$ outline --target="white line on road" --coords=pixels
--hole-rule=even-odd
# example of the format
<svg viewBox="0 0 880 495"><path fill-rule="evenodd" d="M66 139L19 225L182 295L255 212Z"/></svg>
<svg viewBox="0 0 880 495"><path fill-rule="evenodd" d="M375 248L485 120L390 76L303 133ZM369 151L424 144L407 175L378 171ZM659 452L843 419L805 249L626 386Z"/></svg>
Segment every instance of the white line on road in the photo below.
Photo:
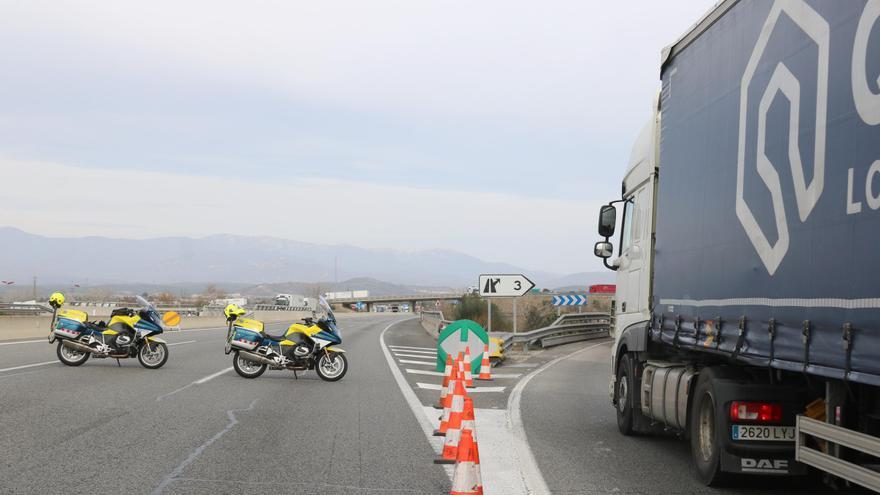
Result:
<svg viewBox="0 0 880 495"><path fill-rule="evenodd" d="M16 345L20 344L41 343L46 343L49 341L45 338L43 339L36 340L22 341L10 342L0 343L0 346Z"/></svg>
<svg viewBox="0 0 880 495"><path fill-rule="evenodd" d="M432 356L426 355L407 354L399 353L395 353L393 354L397 357L415 358L426 359L431 359Z"/></svg>
<svg viewBox="0 0 880 495"><path fill-rule="evenodd" d="M195 340L191 340L189 341L177 342L173 343L169 343L166 345L171 346L180 345L198 342Z"/></svg>
<svg viewBox="0 0 880 495"><path fill-rule="evenodd" d="M522 374L514 374L496 373L492 373L491 375L493 379L498 378L498 379L515 378L522 376Z"/></svg>
<svg viewBox="0 0 880 495"><path fill-rule="evenodd" d="M227 368L193 382L195 384L202 384L207 382L221 375L233 370L233 367L229 367Z"/></svg>
<svg viewBox="0 0 880 495"><path fill-rule="evenodd" d="M392 352L401 352L421 354L431 354L436 355L438 351L434 350L421 350L413 349L395 348L391 347Z"/></svg>
<svg viewBox="0 0 880 495"><path fill-rule="evenodd" d="M205 383L223 374L233 370L233 367L229 367L222 370L202 378L166 394L159 396L156 400L157 402L172 395L176 394L195 385L200 385Z"/></svg>
<svg viewBox="0 0 880 495"><path fill-rule="evenodd" d="M483 387L467 388L467 393L490 392L497 393L502 392L507 388L503 386L498 386L496 387ZM438 384L430 384L418 382L416 384L419 388L427 390L434 390L439 391L442 389L442 385Z"/></svg>
<svg viewBox="0 0 880 495"><path fill-rule="evenodd" d="M434 428L427 417L424 413L422 404L396 364L385 342L385 335L390 328L396 324L406 321L410 321L417 318L412 318L391 323L380 333L379 342L389 367L402 394L420 426L428 441L436 454L440 453L442 446L442 438L433 436ZM450 474L448 470L446 474Z"/></svg>
<svg viewBox="0 0 880 495"><path fill-rule="evenodd" d="M31 364L1 369L0 368L0 372L4 372L35 367L47 365L55 363L59 363L59 361L55 360L51 361Z"/></svg>
<svg viewBox="0 0 880 495"><path fill-rule="evenodd" d="M436 367L436 362L414 361L410 360L400 359L399 362L405 364L423 365Z"/></svg>
<svg viewBox="0 0 880 495"><path fill-rule="evenodd" d="M405 371L408 373L413 374L418 374L443 377L445 373L435 371L412 369L407 368Z"/></svg>
<svg viewBox="0 0 880 495"><path fill-rule="evenodd" d="M403 349L418 350L431 351L436 352L436 348L428 347L403 346L393 345L391 345L387 346L391 349Z"/></svg>
<svg viewBox="0 0 880 495"><path fill-rule="evenodd" d="M512 439L515 446L528 494L542 495L551 493L538 466L534 455L529 444L523 425L521 413L521 396L526 385L536 376L558 362L586 351L614 341L607 341L589 346L569 354L556 358L530 373L515 386L508 399L508 422Z"/></svg>

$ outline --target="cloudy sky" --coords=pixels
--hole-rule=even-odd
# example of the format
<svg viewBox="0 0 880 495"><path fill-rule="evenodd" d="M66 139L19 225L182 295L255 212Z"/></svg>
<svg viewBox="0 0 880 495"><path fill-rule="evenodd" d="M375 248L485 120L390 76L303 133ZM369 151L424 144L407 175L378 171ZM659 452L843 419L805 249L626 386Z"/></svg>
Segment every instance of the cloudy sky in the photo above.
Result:
<svg viewBox="0 0 880 495"><path fill-rule="evenodd" d="M0 171L5 180L0 197L0 223L43 235L131 237L225 233L267 235L326 243L407 249L452 248L489 260L560 273L597 270L600 265L592 256L597 207L619 193L619 183L634 137L649 117L652 98L659 86L659 53L713 5L713 0L682 0L614 2L585 0L540 2L379 0L369 1L84 1L0 0Z"/></svg>

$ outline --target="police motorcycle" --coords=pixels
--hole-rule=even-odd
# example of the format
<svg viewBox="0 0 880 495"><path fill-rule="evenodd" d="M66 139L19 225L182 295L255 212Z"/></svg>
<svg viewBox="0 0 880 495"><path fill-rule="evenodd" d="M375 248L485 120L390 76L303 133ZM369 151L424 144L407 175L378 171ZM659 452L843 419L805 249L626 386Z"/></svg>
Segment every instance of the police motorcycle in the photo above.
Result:
<svg viewBox="0 0 880 495"><path fill-rule="evenodd" d="M53 308L53 317L48 339L50 343L58 342L56 351L59 360L64 364L70 366L80 366L90 358L111 358L120 359L136 357L142 366L149 369L158 369L166 363L169 354L166 342L155 336L163 332L162 320L154 306L138 295L139 308L118 308L113 310L109 322L92 322L87 320L87 312L71 309L61 309L65 299L62 293L53 293L48 304Z"/></svg>
<svg viewBox="0 0 880 495"><path fill-rule="evenodd" d="M338 381L346 374L348 367L345 351L334 346L342 342L336 319L329 305L322 296L319 300L319 306L323 313L317 320L313 317L305 318L302 323L295 323L278 334L273 334L266 331L263 322L246 317L246 311L235 305L230 305L225 309L228 325L225 354L233 353L233 365L236 372L244 378L258 378L268 369L279 370L292 370L297 378L296 371L315 370L319 377L326 381Z"/></svg>

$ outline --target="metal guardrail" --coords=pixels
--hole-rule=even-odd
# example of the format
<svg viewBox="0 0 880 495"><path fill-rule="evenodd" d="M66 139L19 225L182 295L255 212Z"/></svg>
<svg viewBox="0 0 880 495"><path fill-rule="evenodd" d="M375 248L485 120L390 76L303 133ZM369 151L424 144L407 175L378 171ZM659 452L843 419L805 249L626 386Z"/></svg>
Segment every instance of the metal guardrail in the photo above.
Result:
<svg viewBox="0 0 880 495"><path fill-rule="evenodd" d="M0 303L0 314L7 315L13 315L32 316L44 313L52 313L52 309L49 306L40 304L18 303Z"/></svg>
<svg viewBox="0 0 880 495"><path fill-rule="evenodd" d="M796 426L796 460L822 470L826 472L875 491L880 492L880 474L876 471L837 457L817 448L807 441L807 437L814 437L830 443L876 457L880 451L880 439L872 436L857 432L802 416L798 416Z"/></svg>
<svg viewBox="0 0 880 495"><path fill-rule="evenodd" d="M609 337L613 323L611 315L606 313L573 313L562 315L549 326L542 328L520 333L493 333L493 337L501 337L504 341L503 347L505 351L515 344L520 343L525 345L526 349L532 345L539 345L543 348L574 342Z"/></svg>
<svg viewBox="0 0 880 495"><path fill-rule="evenodd" d="M521 343L525 345L527 350L530 345L539 345L543 348L574 342L608 337L613 326L613 317L607 313L573 313L562 315L549 326L542 328L520 333L498 332L492 332L490 336L494 338L501 338L503 342L503 350L507 351L513 344ZM423 321L427 318L437 321L437 329L438 333L451 322L445 318L441 311L423 311L419 314Z"/></svg>
<svg viewBox="0 0 880 495"><path fill-rule="evenodd" d="M307 306L281 306L275 305L257 304L259 305L254 305L252 309L255 311L309 311L313 309Z"/></svg>

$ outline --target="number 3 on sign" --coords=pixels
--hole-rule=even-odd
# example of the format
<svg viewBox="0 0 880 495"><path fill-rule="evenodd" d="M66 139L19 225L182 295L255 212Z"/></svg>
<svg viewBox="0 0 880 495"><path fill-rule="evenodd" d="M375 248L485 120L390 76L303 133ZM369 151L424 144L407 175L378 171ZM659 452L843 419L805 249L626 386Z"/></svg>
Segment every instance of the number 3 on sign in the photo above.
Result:
<svg viewBox="0 0 880 495"><path fill-rule="evenodd" d="M521 290L522 286L521 282L520 280L516 280L514 283L514 290L518 291Z"/></svg>

